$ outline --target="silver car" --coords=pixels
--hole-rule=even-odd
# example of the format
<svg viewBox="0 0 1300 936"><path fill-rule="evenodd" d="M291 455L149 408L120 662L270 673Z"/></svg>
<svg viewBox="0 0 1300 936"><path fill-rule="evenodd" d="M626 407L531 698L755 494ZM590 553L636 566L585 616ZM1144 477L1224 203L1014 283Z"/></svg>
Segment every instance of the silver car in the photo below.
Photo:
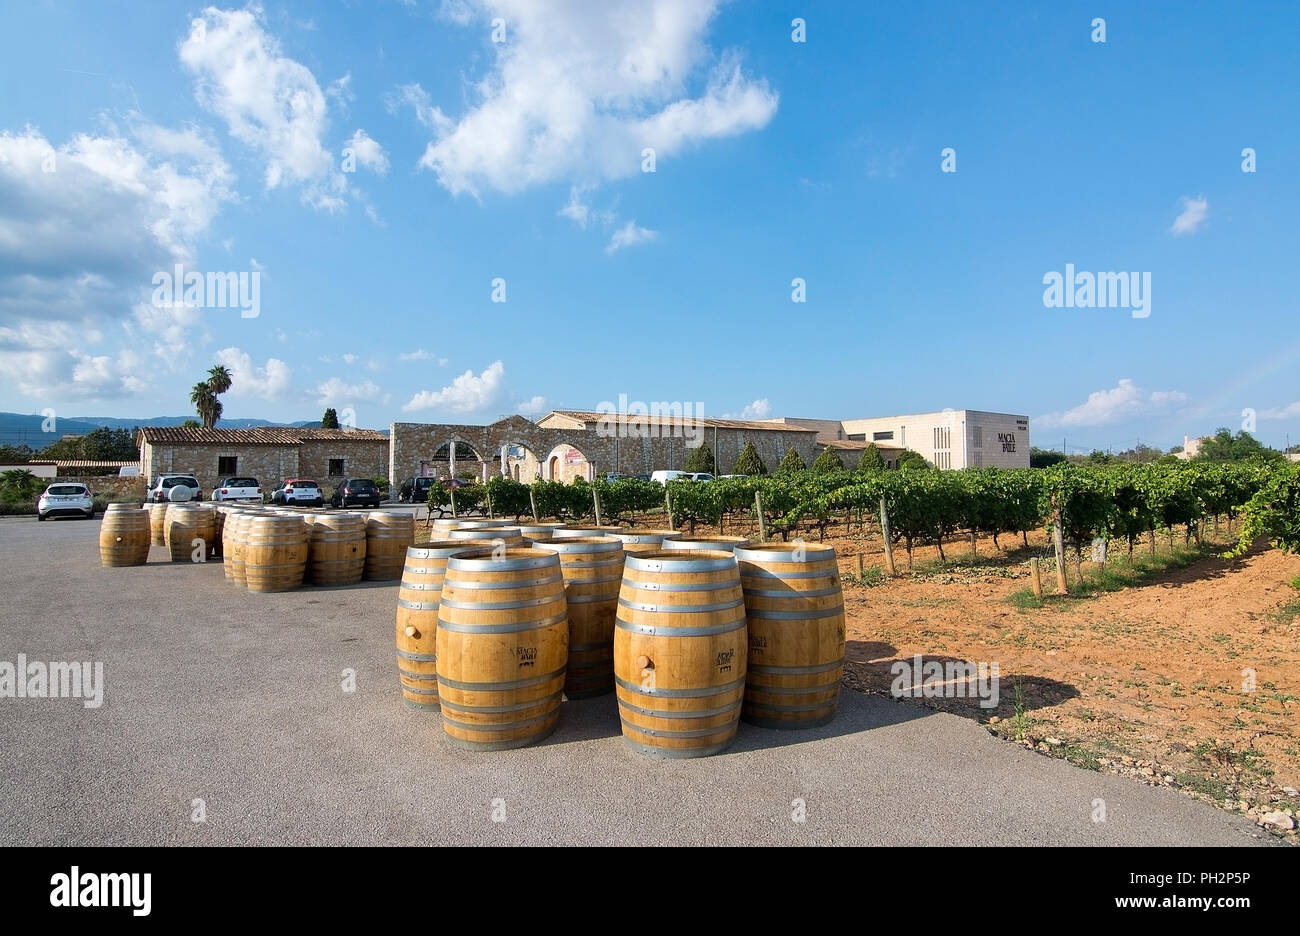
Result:
<svg viewBox="0 0 1300 936"><path fill-rule="evenodd" d="M95 511L92 493L84 483L54 483L46 488L38 500L38 520L43 521L52 516L64 515L79 516L89 519L93 519Z"/></svg>

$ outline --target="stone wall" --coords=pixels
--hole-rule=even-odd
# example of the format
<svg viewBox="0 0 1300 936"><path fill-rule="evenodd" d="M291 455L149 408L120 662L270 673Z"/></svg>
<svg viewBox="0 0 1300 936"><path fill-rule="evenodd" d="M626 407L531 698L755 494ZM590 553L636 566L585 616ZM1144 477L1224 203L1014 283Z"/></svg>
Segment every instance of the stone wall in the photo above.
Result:
<svg viewBox="0 0 1300 936"><path fill-rule="evenodd" d="M380 478L388 477L389 465L389 442L381 440L336 441L303 441L298 448L298 470L303 477L314 479L330 489L345 477ZM331 460L343 460L343 469L342 473L330 473Z"/></svg>

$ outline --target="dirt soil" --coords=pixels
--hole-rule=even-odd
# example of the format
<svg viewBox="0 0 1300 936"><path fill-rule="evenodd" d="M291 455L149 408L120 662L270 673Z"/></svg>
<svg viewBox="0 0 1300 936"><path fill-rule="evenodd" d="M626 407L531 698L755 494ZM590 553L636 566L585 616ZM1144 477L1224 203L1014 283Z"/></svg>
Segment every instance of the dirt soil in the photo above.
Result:
<svg viewBox="0 0 1300 936"><path fill-rule="evenodd" d="M968 535L944 542L945 562L933 546L914 550L911 573L901 543L895 550L897 576L887 577L879 532L836 524L824 536L839 554L848 619L845 686L854 690L889 696L897 660L997 662L1000 676L997 708L982 708L976 698L906 698L901 704L924 705L980 721L999 737L1086 768L1130 776L1135 782L1167 785L1224 808L1241 812L1294 844L1297 833L1287 829L1300 815L1300 591L1289 583L1300 574L1300 557L1261 545L1234 563L1217 556L1232 540L1226 530L1207 536L1198 558L1180 535L1159 538L1157 560L1168 560L1172 545L1184 553L1183 564L1152 572L1117 590L1068 597L1056 595L1055 565L1049 538L1040 532L1015 537L981 538L972 557ZM1029 591L1030 558L1040 558L1046 597L1037 601ZM1112 542L1108 570L1126 570L1126 550ZM727 522L725 534L754 534L752 525ZM1084 561L1080 571L1091 582L1101 574L1099 567ZM637 518L635 526L660 526L665 517ZM866 575L857 577L856 554L862 554ZM1072 591L1077 591L1073 561L1067 571ZM1137 559L1146 559L1147 543L1138 543ZM700 524L697 534L718 531Z"/></svg>

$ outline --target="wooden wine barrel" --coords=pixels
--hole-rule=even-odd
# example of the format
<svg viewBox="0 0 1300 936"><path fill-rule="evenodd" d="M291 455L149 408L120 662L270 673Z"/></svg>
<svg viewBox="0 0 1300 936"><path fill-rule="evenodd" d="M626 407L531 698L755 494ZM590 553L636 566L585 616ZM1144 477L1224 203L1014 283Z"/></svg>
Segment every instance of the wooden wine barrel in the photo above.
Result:
<svg viewBox="0 0 1300 936"><path fill-rule="evenodd" d="M301 517L257 514L253 516L241 535L243 567L247 588L252 592L280 592L299 588L303 583L308 553L308 529Z"/></svg>
<svg viewBox="0 0 1300 936"><path fill-rule="evenodd" d="M459 528L466 529L471 529L516 526L509 521L504 519L490 519L477 518L473 519L460 519L457 524Z"/></svg>
<svg viewBox="0 0 1300 936"><path fill-rule="evenodd" d="M492 558L492 549L478 549L449 557L439 604L436 642L438 687L444 730L452 746L481 750L499 750L520 747L540 741L552 732L558 720L568 655L568 627L563 580L557 553L531 548L510 548L503 558Z"/></svg>
<svg viewBox="0 0 1300 936"><path fill-rule="evenodd" d="M561 539L539 537L532 540L534 548L555 552L559 555L564 582L569 624L569 655L564 694L571 700L603 695L614 690L613 651L614 628L624 564L623 544L613 537L590 537Z"/></svg>
<svg viewBox="0 0 1300 936"><path fill-rule="evenodd" d="M733 536L691 536L682 533L678 539L665 539L662 546L663 550L720 550L730 552L737 548L749 545L750 541L747 537Z"/></svg>
<svg viewBox="0 0 1300 936"><path fill-rule="evenodd" d="M436 668L437 657L436 636L438 605L448 559L453 555L473 548L473 544L462 541L439 540L408 549L398 594L396 617L396 651L398 672L404 700L409 704L420 709L435 710L439 707Z"/></svg>
<svg viewBox="0 0 1300 936"><path fill-rule="evenodd" d="M565 529L567 525L563 523L525 523L519 525L520 533L526 538L530 538L534 536L552 536L555 530L560 529Z"/></svg>
<svg viewBox="0 0 1300 936"><path fill-rule="evenodd" d="M617 612L614 648L616 686L624 741L640 752L666 758L684 758L710 755L725 750L736 734L745 684L746 664L746 618L736 559L727 551L664 551L627 555Z"/></svg>
<svg viewBox="0 0 1300 936"><path fill-rule="evenodd" d="M432 526L435 532L443 534L459 527L461 522L455 518L442 517L432 520Z"/></svg>
<svg viewBox="0 0 1300 936"><path fill-rule="evenodd" d="M845 611L836 555L833 547L782 542L736 548L735 555L739 565L749 631L748 669L742 719L765 728L801 728L823 724L833 719L839 695L845 655Z"/></svg>
<svg viewBox="0 0 1300 936"><path fill-rule="evenodd" d="M681 534L674 530L631 530L623 532L617 532L606 534L622 541L624 553L640 553L660 550L662 543L666 540L679 538Z"/></svg>
<svg viewBox="0 0 1300 936"><path fill-rule="evenodd" d="M244 543L243 539L248 526L253 517L257 515L253 510L241 510L229 514L223 530L223 572L227 580L242 586L246 586L243 552Z"/></svg>
<svg viewBox="0 0 1300 936"><path fill-rule="evenodd" d="M414 542L414 517L413 513L376 511L366 514L367 537L364 576L367 580L383 581L400 579L405 561L406 551Z"/></svg>
<svg viewBox="0 0 1300 936"><path fill-rule="evenodd" d="M619 532L626 532L626 528L619 526L593 526L567 525L553 531L552 536L556 538L587 537L609 535Z"/></svg>
<svg viewBox="0 0 1300 936"><path fill-rule="evenodd" d="M172 562L194 562L196 555L203 557L199 561L206 561L215 547L216 531L215 510L209 505L191 502L174 502L169 505L165 518L165 542Z"/></svg>
<svg viewBox="0 0 1300 936"><path fill-rule="evenodd" d="M146 564L151 543L150 518L148 511L130 505L109 505L104 514L99 535L99 549L103 567L116 567L137 566Z"/></svg>
<svg viewBox="0 0 1300 936"><path fill-rule="evenodd" d="M517 527L481 527L477 528L457 528L450 531L446 534L446 539L466 541L466 548L480 546L485 548L499 540L504 542L507 547L521 547L527 545L525 538L520 534Z"/></svg>
<svg viewBox="0 0 1300 936"><path fill-rule="evenodd" d="M165 533L165 520L169 503L158 502L144 505L148 512L150 518L151 536L151 545L163 546L167 545Z"/></svg>
<svg viewBox="0 0 1300 936"><path fill-rule="evenodd" d="M367 527L365 517L354 513L336 512L331 514L319 513L311 517L309 525L309 540L308 563L306 578L313 584L322 586L355 584L362 580L367 552Z"/></svg>

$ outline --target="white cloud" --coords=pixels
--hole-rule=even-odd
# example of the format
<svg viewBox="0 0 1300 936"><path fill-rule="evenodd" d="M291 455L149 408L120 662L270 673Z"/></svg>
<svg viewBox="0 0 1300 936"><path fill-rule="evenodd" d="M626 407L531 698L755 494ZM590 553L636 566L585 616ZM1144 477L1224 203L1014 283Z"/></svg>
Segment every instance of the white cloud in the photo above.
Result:
<svg viewBox="0 0 1300 936"><path fill-rule="evenodd" d="M255 271L264 272L266 268L263 264L259 262L256 258L250 257L249 262L250 268Z"/></svg>
<svg viewBox="0 0 1300 936"><path fill-rule="evenodd" d="M230 394L236 396L252 396L273 402L280 399L289 386L292 372L288 364L277 358L268 358L265 366L255 366L250 355L236 347L227 347L216 352L214 358L216 363L226 366L231 373L232 383Z"/></svg>
<svg viewBox="0 0 1300 936"><path fill-rule="evenodd" d="M390 394L384 393L380 387L369 379L359 384L348 384L336 375L317 385L316 391L318 404L324 406L348 406L358 403L387 404L391 398Z"/></svg>
<svg viewBox="0 0 1300 936"><path fill-rule="evenodd" d="M325 93L329 99L335 101L337 105L346 110L348 105L357 98L351 87L351 74L349 72L327 86Z"/></svg>
<svg viewBox="0 0 1300 936"><path fill-rule="evenodd" d="M1197 233L1208 220L1208 200L1202 196L1194 198L1184 196L1181 200L1182 210L1169 229L1174 236L1183 236Z"/></svg>
<svg viewBox="0 0 1300 936"><path fill-rule="evenodd" d="M760 420L769 419L771 411L771 404L767 398L761 398L753 401L745 406L739 414L730 412L724 413L722 418L727 419Z"/></svg>
<svg viewBox="0 0 1300 936"><path fill-rule="evenodd" d="M430 353L423 349L419 349L413 352L403 353L399 355L399 359L404 362L420 361L429 360L431 357Z"/></svg>
<svg viewBox="0 0 1300 936"><path fill-rule="evenodd" d="M1145 392L1130 379L1119 379L1116 387L1090 393L1086 402L1066 411L1049 413L1037 418L1035 423L1041 428L1066 427L1093 427L1125 422L1134 419L1166 414L1188 399L1185 393L1177 391L1163 391Z"/></svg>
<svg viewBox="0 0 1300 936"><path fill-rule="evenodd" d="M473 9L467 0L441 0L438 12L438 17L461 26L468 25L473 19Z"/></svg>
<svg viewBox="0 0 1300 936"><path fill-rule="evenodd" d="M351 365L356 363L359 359L358 355L350 353L346 353L342 355L342 359L345 364Z"/></svg>
<svg viewBox="0 0 1300 936"><path fill-rule="evenodd" d="M495 46L496 59L490 73L471 87L475 103L458 121L450 121L430 103L416 112L435 132L419 163L453 193L479 194L485 188L510 194L561 178L584 180L627 177L640 172L642 149L651 146L659 160L706 140L736 135L766 126L777 110L778 98L765 81L745 77L735 54L715 55L704 39L720 0L633 0L615 5L601 0L579 0L561 6L526 0L477 0L456 5L485 20L499 16L507 22L508 42ZM695 97L689 89L693 78L712 63L706 85ZM420 96L407 92L404 99L415 104Z"/></svg>
<svg viewBox="0 0 1300 936"><path fill-rule="evenodd" d="M1283 420L1295 418L1300 418L1300 401L1297 401L1282 407L1278 407L1262 410L1257 413L1257 419L1262 420Z"/></svg>
<svg viewBox="0 0 1300 936"><path fill-rule="evenodd" d="M427 92L417 83L399 86L385 97L386 108L390 114L395 114L404 106L411 106L418 122L423 126L438 133L449 132L455 125L437 106L433 105Z"/></svg>
<svg viewBox="0 0 1300 936"><path fill-rule="evenodd" d="M382 146L368 135L363 129L357 129L345 145L345 148L351 149L358 165L384 176L389 170L389 160Z"/></svg>
<svg viewBox="0 0 1300 936"><path fill-rule="evenodd" d="M348 185L322 141L329 127L327 98L311 71L299 62L282 54L279 41L265 30L260 6L236 10L205 9L201 17L192 21L189 34L178 44L179 61L195 76L197 101L205 108L225 121L230 134L260 154L266 162L264 182L268 190L287 182L302 186L303 201L317 208L332 211L343 208Z"/></svg>
<svg viewBox="0 0 1300 936"><path fill-rule="evenodd" d="M516 410L520 415L529 416L533 416L541 414L546 411L547 402L544 396L536 395L529 399L518 404Z"/></svg>
<svg viewBox="0 0 1300 936"><path fill-rule="evenodd" d="M651 241L657 238L659 232L637 225L635 220L631 220L613 234L605 249L605 253L613 253L623 248Z"/></svg>
<svg viewBox="0 0 1300 936"><path fill-rule="evenodd" d="M22 393L46 400L132 390L143 383L116 363L122 356L109 349L88 350L87 346L105 341L106 331L132 349L152 344L172 367L182 364L194 342L197 316L193 309L155 309L148 304L154 272L195 261L195 245L225 203L234 199L231 171L211 142L194 128L170 129L132 119L125 131L110 123L101 134L78 134L56 146L35 128L0 132L0 327L1 339L0 382L12 382ZM112 380L101 379L110 363L117 369ZM44 343L49 335L59 336L55 346Z"/></svg>
<svg viewBox="0 0 1300 936"><path fill-rule="evenodd" d="M442 357L438 359L437 363L439 367L445 367L449 363L449 359L445 357Z"/></svg>
<svg viewBox="0 0 1300 936"><path fill-rule="evenodd" d="M501 396L505 371L503 363L498 360L489 365L480 375L475 376L470 369L455 378L451 384L437 391L421 391L402 407L403 411L438 410L461 414L479 412L495 404Z"/></svg>

